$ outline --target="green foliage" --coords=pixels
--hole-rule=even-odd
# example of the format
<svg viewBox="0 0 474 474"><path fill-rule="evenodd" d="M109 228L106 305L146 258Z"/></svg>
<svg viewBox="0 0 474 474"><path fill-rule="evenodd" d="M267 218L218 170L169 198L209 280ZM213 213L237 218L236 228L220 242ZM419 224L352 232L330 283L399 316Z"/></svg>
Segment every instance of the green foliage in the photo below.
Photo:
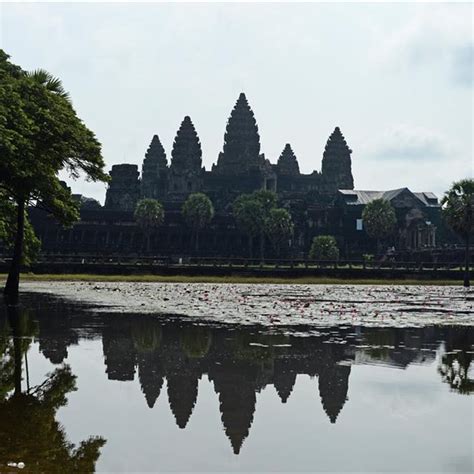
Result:
<svg viewBox="0 0 474 474"><path fill-rule="evenodd" d="M208 196L202 193L193 193L188 196L182 208L183 215L186 221L193 229L198 230L204 228L212 219L214 215L214 208L211 201Z"/></svg>
<svg viewBox="0 0 474 474"><path fill-rule="evenodd" d="M69 101L70 99L70 95L64 88L61 81L53 76L47 71L43 69L37 69L37 70L25 73L27 76L31 78L36 82L44 86L47 90L56 94Z"/></svg>
<svg viewBox="0 0 474 474"><path fill-rule="evenodd" d="M239 228L245 233L251 237L258 235L264 227L265 219L264 209L261 202L257 201L252 195L242 194L233 202L233 215Z"/></svg>
<svg viewBox="0 0 474 474"><path fill-rule="evenodd" d="M13 201L7 199L5 194L0 191L0 241L6 249L12 249L16 233L17 224L16 207ZM25 212L24 246L22 263L29 264L37 258L41 247L41 242L36 235L32 226L28 219L27 211Z"/></svg>
<svg viewBox="0 0 474 474"><path fill-rule="evenodd" d="M310 249L309 256L310 259L321 260L337 260L339 257L339 251L336 240L333 236L325 235L321 235L314 238Z"/></svg>
<svg viewBox="0 0 474 474"><path fill-rule="evenodd" d="M78 204L72 199L71 191L60 183L58 173L65 170L73 179L83 174L91 181L107 181L108 177L104 171L104 164L101 154L101 147L94 135L77 116L60 81L43 71L28 74L9 62L9 56L0 49L0 188L8 201L15 203L18 216L21 221L17 232L10 272L5 288L5 294L14 303L18 298L18 289L20 266L22 255L24 209L32 203L48 211L61 223L69 225L79 218Z"/></svg>
<svg viewBox="0 0 474 474"><path fill-rule="evenodd" d="M369 236L378 239L384 239L390 236L394 232L397 222L395 211L390 202L384 199L375 199L366 205L362 214L363 225L366 232Z"/></svg>
<svg viewBox="0 0 474 474"><path fill-rule="evenodd" d="M163 223L164 219L164 209L161 203L154 199L141 199L137 204L134 214L135 219L140 226L145 232L149 232L159 227Z"/></svg>
<svg viewBox="0 0 474 474"><path fill-rule="evenodd" d="M270 212L270 210L276 207L277 203L277 196L274 192L266 190L259 190L252 193L253 198L260 202L263 208L266 215Z"/></svg>
<svg viewBox="0 0 474 474"><path fill-rule="evenodd" d="M248 235L253 237L265 231L267 221L271 210L275 208L277 200L275 193L265 190L261 190L253 193L240 195L234 202L233 207L233 214L240 229Z"/></svg>
<svg viewBox="0 0 474 474"><path fill-rule="evenodd" d="M290 213L285 208L274 208L269 211L265 226L265 230L270 240L278 252L281 245L289 240L293 234L293 230L294 228Z"/></svg>
<svg viewBox="0 0 474 474"><path fill-rule="evenodd" d="M277 209L277 197L275 193L267 190L260 190L250 194L244 194L239 196L233 203L233 215L239 229L249 237L250 254L252 254L252 241L254 237L260 236L260 255L263 261L264 245L264 236L267 235L278 252L282 243L290 238L293 232L293 226L290 214L284 209Z"/></svg>
<svg viewBox="0 0 474 474"><path fill-rule="evenodd" d="M441 202L442 208L442 214L444 219L447 223L458 235L464 239L474 234L474 179L465 179L454 183L450 189L445 194Z"/></svg>
<svg viewBox="0 0 474 474"><path fill-rule="evenodd" d="M362 257L365 263L372 263L374 260L374 255L372 254L363 254Z"/></svg>
<svg viewBox="0 0 474 474"><path fill-rule="evenodd" d="M29 75L10 63L6 54L0 49L0 140L0 185L9 197L27 202L35 202L48 210L62 222L69 223L78 218L78 211L69 190L61 185L58 176L58 171L65 170L75 179L83 172L91 181L107 181L108 177L103 170L104 164L101 154L101 147L94 135L77 116L58 81L51 77L36 73Z"/></svg>

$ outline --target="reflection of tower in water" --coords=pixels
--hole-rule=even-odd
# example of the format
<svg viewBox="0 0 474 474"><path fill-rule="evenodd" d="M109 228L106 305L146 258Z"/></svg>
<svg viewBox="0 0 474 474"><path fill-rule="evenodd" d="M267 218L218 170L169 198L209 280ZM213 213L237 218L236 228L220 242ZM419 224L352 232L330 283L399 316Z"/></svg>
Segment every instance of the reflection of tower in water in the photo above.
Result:
<svg viewBox="0 0 474 474"><path fill-rule="evenodd" d="M198 377L192 373L175 373L167 376L167 389L170 408L176 420L177 425L182 429L185 428L193 411L197 399L198 389Z"/></svg>
<svg viewBox="0 0 474 474"><path fill-rule="evenodd" d="M126 320L116 318L117 321L104 327L102 336L104 359L109 380L128 381L134 381L136 357L136 352L131 335L130 326Z"/></svg>
<svg viewBox="0 0 474 474"><path fill-rule="evenodd" d="M138 375L142 391L144 394L148 407L152 409L160 394L164 378L164 371L161 362L159 352L147 352L140 355L138 361Z"/></svg>
<svg viewBox="0 0 474 474"><path fill-rule="evenodd" d="M282 402L282 403L286 403L292 391L296 381L297 372L291 367L291 359L285 359L281 360L276 360L274 366L274 370L273 383L276 390Z"/></svg>
<svg viewBox="0 0 474 474"><path fill-rule="evenodd" d="M343 407L347 399L349 375L351 370L350 366L334 364L323 369L318 378L319 391L323 408L332 423L335 423L339 414Z"/></svg>
<svg viewBox="0 0 474 474"><path fill-rule="evenodd" d="M243 442L247 437L252 424L255 410L256 400L256 387L254 381L256 375L252 369L239 364L233 365L230 364L225 367L219 366L213 371L212 376L216 393L218 393L220 406L221 418L225 432L230 441L235 454L239 454Z"/></svg>

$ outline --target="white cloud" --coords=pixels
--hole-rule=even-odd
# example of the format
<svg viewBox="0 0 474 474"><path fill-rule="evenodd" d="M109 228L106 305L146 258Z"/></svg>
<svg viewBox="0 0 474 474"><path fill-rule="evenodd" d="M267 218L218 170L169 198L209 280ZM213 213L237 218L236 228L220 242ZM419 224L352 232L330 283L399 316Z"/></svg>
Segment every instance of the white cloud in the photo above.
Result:
<svg viewBox="0 0 474 474"><path fill-rule="evenodd" d="M465 85L472 85L473 49L473 6L468 4L448 5L442 5L422 4L407 22L405 17L403 23L397 28L385 30L384 25L374 26L373 33L379 39L371 55L372 59L377 67L383 67L394 71L399 70L412 71L425 66L438 66L447 71L446 76L457 83Z"/></svg>
<svg viewBox="0 0 474 474"><path fill-rule="evenodd" d="M425 128L404 124L395 126L381 134L379 138L372 137L372 142L365 147L365 151L368 157L389 160L400 160L401 162L414 161L419 161L432 162L439 159L445 159L451 156L455 153L455 148L446 137L441 134Z"/></svg>

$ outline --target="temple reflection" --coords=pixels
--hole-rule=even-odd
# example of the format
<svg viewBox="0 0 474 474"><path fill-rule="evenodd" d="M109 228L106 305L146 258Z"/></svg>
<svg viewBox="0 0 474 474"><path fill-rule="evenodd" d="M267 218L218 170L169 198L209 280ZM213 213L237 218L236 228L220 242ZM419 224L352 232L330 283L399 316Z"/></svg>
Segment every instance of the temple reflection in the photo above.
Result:
<svg viewBox="0 0 474 474"><path fill-rule="evenodd" d="M256 412L257 394L272 384L281 403L287 403L297 382L297 375L305 375L314 379L314 394L319 398L329 423L335 423L343 415L344 407L350 396L350 378L352 367L363 364L378 364L402 370L413 364L428 364L438 360L437 368L441 381L458 393L474 393L474 383L469 374L474 340L472 328L466 327L392 328L321 328L303 337L290 333L271 333L255 327L206 326L193 324L189 321L164 316L94 313L65 304L41 304L31 301L30 305L36 322L35 337L44 356L54 364L60 364L67 360L69 346L84 338L100 339L102 343L105 371L109 380L124 382L138 380L147 406L152 409L160 399L166 397L177 426L182 429L186 428L191 418L198 399L199 380L206 374L217 395L223 428L235 454L239 454L245 440L249 435Z"/></svg>

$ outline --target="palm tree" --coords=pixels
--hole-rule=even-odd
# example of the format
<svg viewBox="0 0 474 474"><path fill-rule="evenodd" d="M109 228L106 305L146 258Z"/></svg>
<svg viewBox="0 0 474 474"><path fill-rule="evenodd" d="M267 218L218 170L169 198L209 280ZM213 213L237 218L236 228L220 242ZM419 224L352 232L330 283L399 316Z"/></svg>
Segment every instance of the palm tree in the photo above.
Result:
<svg viewBox="0 0 474 474"><path fill-rule="evenodd" d="M214 215L214 208L211 201L208 196L202 193L194 193L189 195L184 204L182 210L183 215L186 221L191 228L193 233L195 251L197 252L199 248L199 236L200 230L210 223Z"/></svg>
<svg viewBox="0 0 474 474"><path fill-rule="evenodd" d="M447 223L465 242L465 260L464 283L464 287L470 287L469 263L470 257L470 238L474 233L474 179L465 179L454 183L450 189L445 194L441 202L442 208L443 216Z"/></svg>
<svg viewBox="0 0 474 474"><path fill-rule="evenodd" d="M365 231L371 237L376 239L376 251L380 253L380 242L394 233L397 222L396 213L390 202L382 198L373 200L366 205L362 213L362 218Z"/></svg>
<svg viewBox="0 0 474 474"><path fill-rule="evenodd" d="M144 232L146 239L146 251L149 252L150 248L151 233L160 226L161 226L164 220L164 209L161 203L154 199L142 199L137 204L134 215L135 219Z"/></svg>
<svg viewBox="0 0 474 474"><path fill-rule="evenodd" d="M35 69L37 70L27 72L26 75L32 79L36 82L42 85L50 92L54 93L70 102L71 102L70 94L64 89L62 82L59 78L54 77L51 73L43 69Z"/></svg>
<svg viewBox="0 0 474 474"><path fill-rule="evenodd" d="M269 215L266 221L265 230L276 251L278 259L280 257L281 245L289 240L293 234L294 227L292 221L290 213L285 208L274 208L269 211Z"/></svg>

